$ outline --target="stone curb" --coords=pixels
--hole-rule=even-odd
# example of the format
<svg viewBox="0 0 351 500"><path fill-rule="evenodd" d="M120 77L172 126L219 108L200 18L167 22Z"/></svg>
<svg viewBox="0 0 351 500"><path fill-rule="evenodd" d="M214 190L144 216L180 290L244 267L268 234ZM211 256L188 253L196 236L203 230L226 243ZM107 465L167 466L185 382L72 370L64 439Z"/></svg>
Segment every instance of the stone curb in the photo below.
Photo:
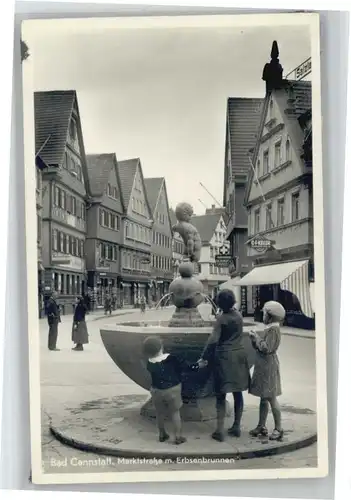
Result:
<svg viewBox="0 0 351 500"><path fill-rule="evenodd" d="M302 439L278 444L274 447L252 450L234 451L194 453L188 452L183 453L171 452L157 452L150 450L143 451L130 449L126 450L120 448L94 444L77 440L60 431L58 428L50 423L50 431L55 438L63 444L87 452L103 455L127 458L150 459L170 459L175 461L179 458L200 459L206 458L213 459L224 458L240 460L255 458L261 458L291 452L311 445L317 442L317 433L313 433Z"/></svg>

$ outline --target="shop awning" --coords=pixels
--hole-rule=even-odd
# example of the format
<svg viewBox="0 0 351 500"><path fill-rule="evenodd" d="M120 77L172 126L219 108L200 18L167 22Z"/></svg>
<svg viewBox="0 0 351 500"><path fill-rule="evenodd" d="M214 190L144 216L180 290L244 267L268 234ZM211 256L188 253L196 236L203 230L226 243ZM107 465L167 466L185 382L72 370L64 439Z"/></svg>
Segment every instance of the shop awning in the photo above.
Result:
<svg viewBox="0 0 351 500"><path fill-rule="evenodd" d="M266 285L273 284L280 284L281 289L286 290L294 294L299 300L302 312L308 317L313 317L313 311L311 301L308 271L308 260L301 260L299 261L293 261L270 265L258 266L253 269L237 283L240 286Z"/></svg>
<svg viewBox="0 0 351 500"><path fill-rule="evenodd" d="M230 279L224 283L220 284L219 289L221 290L228 289L234 291L238 286L242 286L239 283L241 280L239 276L235 277Z"/></svg>

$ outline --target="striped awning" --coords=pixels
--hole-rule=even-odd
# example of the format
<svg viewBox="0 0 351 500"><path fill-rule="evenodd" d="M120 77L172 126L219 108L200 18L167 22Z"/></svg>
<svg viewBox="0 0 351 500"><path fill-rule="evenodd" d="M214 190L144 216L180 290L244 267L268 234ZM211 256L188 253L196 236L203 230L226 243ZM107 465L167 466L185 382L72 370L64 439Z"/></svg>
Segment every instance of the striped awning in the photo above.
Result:
<svg viewBox="0 0 351 500"><path fill-rule="evenodd" d="M308 264L309 260L302 260L298 261L293 261L270 265L258 266L253 269L236 284L240 286L246 286L276 284L280 284L281 289L289 291L297 297L300 303L302 312L308 317L313 317L313 310L311 301L309 279Z"/></svg>

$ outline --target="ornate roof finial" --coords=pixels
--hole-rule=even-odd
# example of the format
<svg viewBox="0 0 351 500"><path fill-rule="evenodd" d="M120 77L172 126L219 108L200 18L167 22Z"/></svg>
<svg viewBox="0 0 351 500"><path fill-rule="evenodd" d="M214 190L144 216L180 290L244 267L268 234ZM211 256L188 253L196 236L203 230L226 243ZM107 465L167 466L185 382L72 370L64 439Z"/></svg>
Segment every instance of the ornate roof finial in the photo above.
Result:
<svg viewBox="0 0 351 500"><path fill-rule="evenodd" d="M266 83L266 93L269 93L273 90L282 88L283 78L283 69L279 61L279 51L277 41L273 41L272 45L271 54L271 59L270 63L266 63L264 67L263 72L262 78Z"/></svg>

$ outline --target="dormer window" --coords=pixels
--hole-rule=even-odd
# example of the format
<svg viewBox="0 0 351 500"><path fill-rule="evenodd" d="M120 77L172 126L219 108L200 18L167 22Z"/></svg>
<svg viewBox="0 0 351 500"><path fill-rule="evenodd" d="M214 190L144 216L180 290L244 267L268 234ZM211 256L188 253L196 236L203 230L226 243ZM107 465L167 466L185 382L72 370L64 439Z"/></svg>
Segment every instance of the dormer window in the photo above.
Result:
<svg viewBox="0 0 351 500"><path fill-rule="evenodd" d="M70 140L75 141L77 137L77 128L75 120L72 118L70 122L69 131Z"/></svg>

